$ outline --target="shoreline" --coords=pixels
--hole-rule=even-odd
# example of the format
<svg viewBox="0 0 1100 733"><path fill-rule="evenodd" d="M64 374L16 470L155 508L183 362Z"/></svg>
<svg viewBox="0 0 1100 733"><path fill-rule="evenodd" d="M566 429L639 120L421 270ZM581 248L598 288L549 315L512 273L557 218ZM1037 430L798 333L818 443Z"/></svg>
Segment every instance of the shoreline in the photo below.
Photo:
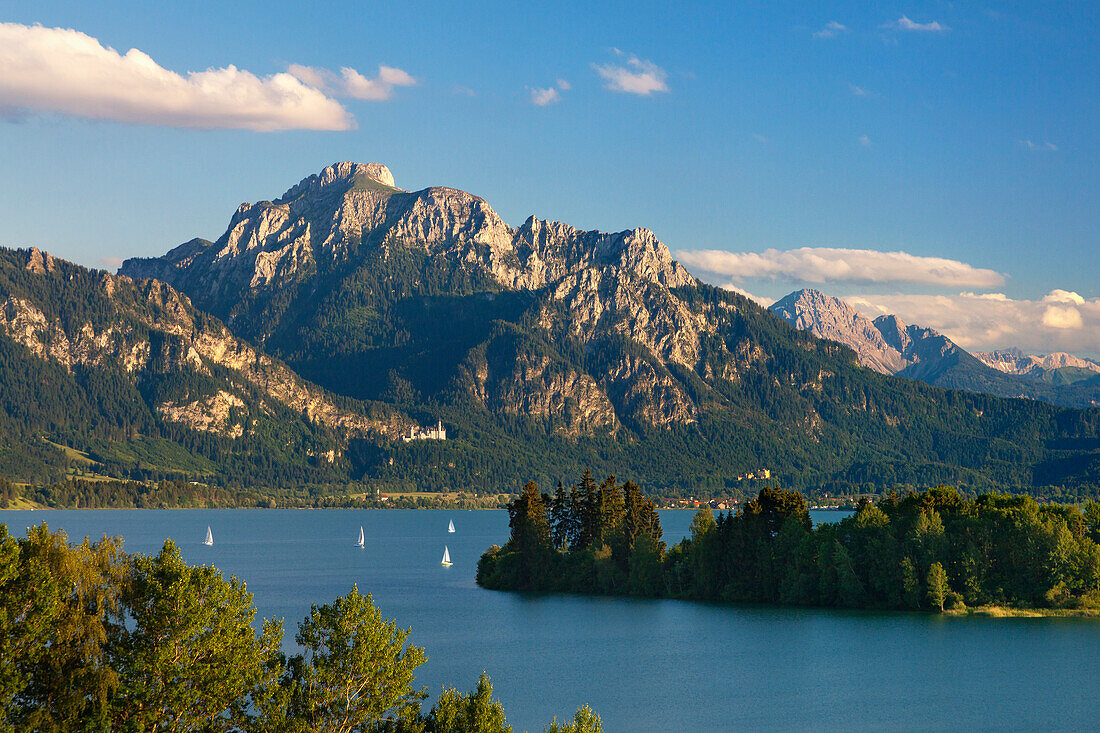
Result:
<svg viewBox="0 0 1100 733"><path fill-rule="evenodd" d="M1095 618L1100 619L1100 609L1078 608L1021 608L992 605L988 606L969 607L964 609L953 609L945 610L942 615L955 618L977 617L988 618Z"/></svg>
<svg viewBox="0 0 1100 733"><path fill-rule="evenodd" d="M477 584L479 588L490 591L540 597L559 596L565 597L600 598L647 601L673 601L696 604L760 609L809 610L832 612L863 613L891 615L916 615L932 618L938 617L955 619L970 618L1088 618L1100 619L1100 608L1026 608L992 605L968 607L960 609L945 609L942 613L934 610L861 607L825 606L727 601L716 599L669 596L645 596L611 593L592 593L557 590L526 590L493 588Z"/></svg>

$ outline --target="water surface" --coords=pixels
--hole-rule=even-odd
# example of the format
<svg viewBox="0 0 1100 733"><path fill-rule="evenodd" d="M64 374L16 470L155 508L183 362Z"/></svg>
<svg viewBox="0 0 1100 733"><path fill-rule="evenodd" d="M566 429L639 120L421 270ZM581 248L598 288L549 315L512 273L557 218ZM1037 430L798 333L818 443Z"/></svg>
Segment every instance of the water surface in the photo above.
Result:
<svg viewBox="0 0 1100 733"><path fill-rule="evenodd" d="M435 695L443 683L471 690L481 670L487 670L516 730L540 731L553 715L570 715L579 704L588 703L603 717L608 731L838 730L1094 730L1100 715L1100 621L1077 619L946 619L923 614L852 612L736 606L674 601L527 595L482 590L473 583L477 558L487 546L507 539L507 515L504 511L346 510L249 510L119 510L2 512L0 518L14 533L42 520L66 530L72 539L121 534L129 552L157 552L167 536L175 540L190 563L211 563L246 582L262 617L285 617L288 645L298 622L310 608L347 592L353 583L372 595L384 614L413 629L410 640L426 649L429 658L417 677ZM692 511L661 512L668 542L686 534ZM815 521L832 521L844 515L838 512L813 512ZM449 547L454 567L439 566L444 544ZM366 532L366 548L353 547L360 524ZM213 527L214 547L201 546L207 525ZM447 534L447 520L454 520L457 533Z"/></svg>

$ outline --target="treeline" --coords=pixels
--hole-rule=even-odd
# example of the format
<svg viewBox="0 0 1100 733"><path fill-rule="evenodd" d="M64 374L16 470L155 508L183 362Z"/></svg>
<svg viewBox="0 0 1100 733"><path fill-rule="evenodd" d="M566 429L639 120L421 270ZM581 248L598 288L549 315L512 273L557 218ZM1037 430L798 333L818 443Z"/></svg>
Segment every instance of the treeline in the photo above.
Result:
<svg viewBox="0 0 1100 733"><path fill-rule="evenodd" d="M658 522L631 536L622 513L591 512L585 500L556 515L553 500L531 483L509 508L511 535L504 547L491 547L479 560L478 583L488 588L618 594L814 606L889 609L961 609L972 606L1066 609L1100 608L1100 504L1089 502L1083 510L1071 505L1039 504L1029 497L986 494L970 500L948 487L861 502L854 514L837 523L812 524L804 496L796 492L767 488L734 512L715 515L706 507L692 519L691 534L666 552ZM575 534L576 507L597 527Z"/></svg>
<svg viewBox="0 0 1100 733"><path fill-rule="evenodd" d="M61 509L136 508L140 509L187 508L358 508L427 509L471 509L504 508L511 496L504 494L460 493L456 496L432 495L398 496L390 497L363 485L351 484L305 486L292 491L287 489L241 490L186 480L151 482L75 478L46 485L21 487L0 477L0 509L6 509L20 496L48 508Z"/></svg>
<svg viewBox="0 0 1100 733"><path fill-rule="evenodd" d="M25 498L50 508L69 509L120 508L265 507L273 500L254 492L242 492L184 480L173 480L147 483L139 481L71 479L42 486L27 487L21 493Z"/></svg>
<svg viewBox="0 0 1100 733"><path fill-rule="evenodd" d="M353 587L347 595L313 609L299 624L295 640L302 652L289 656L281 652L282 621L263 620L259 634L252 626L257 612L244 584L210 566L188 566L170 540L157 556L123 554L119 537L71 546L63 532L50 533L45 524L29 529L26 538L16 538L0 525L0 731L236 731L438 733L511 733L503 708L484 673L470 694L445 687L431 709L422 709L428 690L415 687L415 670L427 659L423 649L406 643L409 631L382 617L370 598ZM585 705L567 722L546 727L549 733L596 733L603 730L600 718Z"/></svg>
<svg viewBox="0 0 1100 733"><path fill-rule="evenodd" d="M288 508L306 507L315 508L360 508L366 505L364 501L345 494L331 493L336 487L313 486L313 491L292 492L285 490L263 491L257 490L249 491L184 480L152 482L109 480L72 479L43 486L27 487L21 493L26 498L50 508L67 509L116 508Z"/></svg>

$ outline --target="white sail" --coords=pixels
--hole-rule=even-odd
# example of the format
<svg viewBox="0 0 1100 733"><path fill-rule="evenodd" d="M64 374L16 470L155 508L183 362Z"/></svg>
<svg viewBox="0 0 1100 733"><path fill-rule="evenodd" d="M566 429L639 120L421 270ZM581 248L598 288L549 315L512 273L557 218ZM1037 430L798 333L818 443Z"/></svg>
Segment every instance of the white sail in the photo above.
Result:
<svg viewBox="0 0 1100 733"><path fill-rule="evenodd" d="M452 566L452 563L450 559L449 550L446 545L441 563L441 564L445 566Z"/></svg>
<svg viewBox="0 0 1100 733"><path fill-rule="evenodd" d="M204 538L203 544L211 547L214 543L211 528L208 526L205 539Z"/></svg>
<svg viewBox="0 0 1100 733"><path fill-rule="evenodd" d="M364 531L361 525L359 532L358 539L355 545L359 547L364 547L365 539Z"/></svg>
<svg viewBox="0 0 1100 733"><path fill-rule="evenodd" d="M452 520L451 522L450 520L448 530L449 533L453 533L455 532L455 528Z"/></svg>

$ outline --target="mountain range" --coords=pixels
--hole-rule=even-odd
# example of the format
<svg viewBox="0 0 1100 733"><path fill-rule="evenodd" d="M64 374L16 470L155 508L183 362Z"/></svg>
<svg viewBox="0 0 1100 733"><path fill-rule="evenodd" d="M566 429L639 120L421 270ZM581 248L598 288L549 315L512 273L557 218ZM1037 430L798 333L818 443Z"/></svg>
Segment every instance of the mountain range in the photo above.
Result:
<svg viewBox="0 0 1100 733"><path fill-rule="evenodd" d="M1017 347L991 352L975 352L974 356L987 365L1005 373L1033 377L1046 381L1069 384L1090 379L1100 373L1100 363L1063 352L1056 352L1044 355L1026 354Z"/></svg>
<svg viewBox="0 0 1100 733"><path fill-rule="evenodd" d="M0 381L20 387L0 402L0 473L31 478L77 470L93 460L97 471L202 476L204 481L282 487L353 481L389 488L507 490L532 477L548 487L587 468L632 477L655 493L738 492L750 472L809 489L951 483L966 487L1087 492L1100 485L1100 413L944 389L867 370L853 348L797 330L743 296L695 280L647 228L606 234L532 217L512 228L480 197L449 187L403 192L384 165L339 163L308 177L274 200L241 204L218 240L193 239L158 258L130 259L113 275L61 262L34 250L4 250L0 262ZM875 331L904 360L935 346L905 347L914 336L899 321L896 335ZM411 431L442 422L447 440L405 440ZM914 356L901 371L928 362Z"/></svg>
<svg viewBox="0 0 1100 733"><path fill-rule="evenodd" d="M1009 397L1027 398L1064 406L1085 408L1100 405L1100 364L1065 353L1037 356L1027 355L1017 349L971 354L937 331L916 325L906 325L897 315L881 315L872 320L841 299L810 289L792 292L770 306L769 310L796 328L847 345L855 351L861 364L878 372L922 381L932 385Z"/></svg>

